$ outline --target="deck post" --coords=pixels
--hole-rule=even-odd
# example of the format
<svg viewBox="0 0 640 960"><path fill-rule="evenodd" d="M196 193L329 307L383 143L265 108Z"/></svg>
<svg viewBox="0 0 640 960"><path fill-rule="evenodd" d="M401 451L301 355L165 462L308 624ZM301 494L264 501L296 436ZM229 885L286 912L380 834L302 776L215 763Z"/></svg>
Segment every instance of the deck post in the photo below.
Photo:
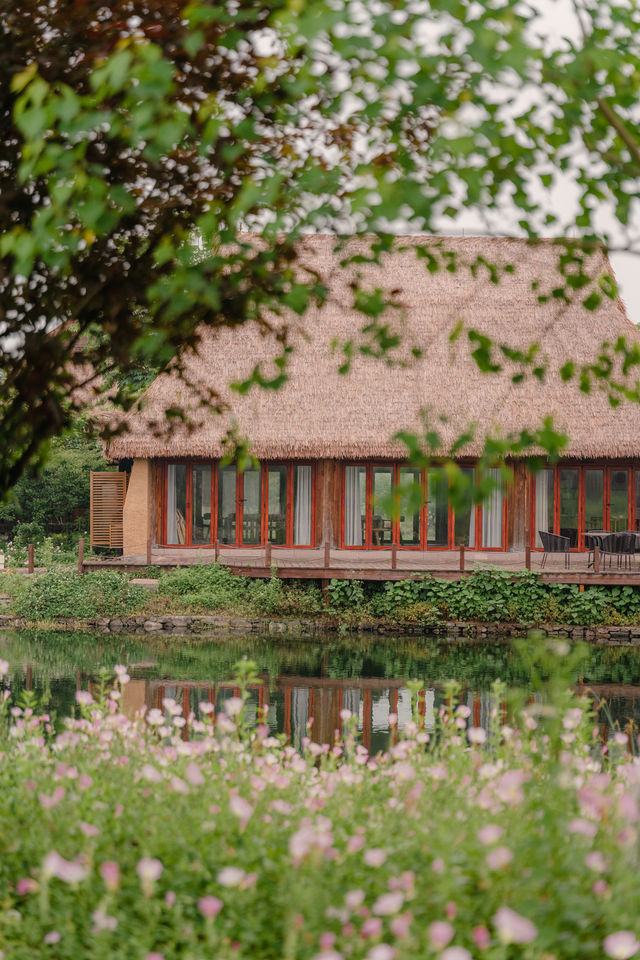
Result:
<svg viewBox="0 0 640 960"><path fill-rule="evenodd" d="M330 567L330 544L328 540L324 543L324 568L327 569Z"/></svg>
<svg viewBox="0 0 640 960"><path fill-rule="evenodd" d="M28 547L28 569L27 571L30 575L34 573L34 544L29 542Z"/></svg>
<svg viewBox="0 0 640 960"><path fill-rule="evenodd" d="M271 542L267 541L265 544L265 566L268 570L271 566Z"/></svg>
<svg viewBox="0 0 640 960"><path fill-rule="evenodd" d="M151 567L152 559L152 539L148 537L146 545L146 565Z"/></svg>
<svg viewBox="0 0 640 960"><path fill-rule="evenodd" d="M525 566L526 570L531 571L531 548L528 543L525 548Z"/></svg>
<svg viewBox="0 0 640 960"><path fill-rule="evenodd" d="M84 538L79 538L78 545L78 563L77 567L79 575L83 573L84 551Z"/></svg>
<svg viewBox="0 0 640 960"><path fill-rule="evenodd" d="M594 545L594 573L600 573L600 549L598 545Z"/></svg>
<svg viewBox="0 0 640 960"><path fill-rule="evenodd" d="M465 551L464 544L461 544L459 550L460 555L459 562L459 567L460 571L465 571Z"/></svg>
<svg viewBox="0 0 640 960"><path fill-rule="evenodd" d="M397 569L397 546L393 542L391 552L391 569L393 570Z"/></svg>
<svg viewBox="0 0 640 960"><path fill-rule="evenodd" d="M217 561L219 557L220 552L219 545L219 541L217 538L215 541L214 549L215 561Z"/></svg>

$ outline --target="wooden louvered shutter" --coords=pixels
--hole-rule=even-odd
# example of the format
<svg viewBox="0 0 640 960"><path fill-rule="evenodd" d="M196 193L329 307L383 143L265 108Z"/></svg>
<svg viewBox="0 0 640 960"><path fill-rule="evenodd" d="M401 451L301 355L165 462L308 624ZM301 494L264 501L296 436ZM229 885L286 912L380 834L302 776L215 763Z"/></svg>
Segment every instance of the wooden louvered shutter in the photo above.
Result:
<svg viewBox="0 0 640 960"><path fill-rule="evenodd" d="M92 547L97 546L115 548L123 548L123 511L127 485L128 474L124 472L96 472L92 471L90 475L90 542Z"/></svg>

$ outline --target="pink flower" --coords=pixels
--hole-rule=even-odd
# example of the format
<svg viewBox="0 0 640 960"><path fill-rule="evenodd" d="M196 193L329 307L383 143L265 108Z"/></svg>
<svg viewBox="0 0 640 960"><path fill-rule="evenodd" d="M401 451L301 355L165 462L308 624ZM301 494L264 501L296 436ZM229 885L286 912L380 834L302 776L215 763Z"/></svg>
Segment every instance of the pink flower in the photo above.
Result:
<svg viewBox="0 0 640 960"><path fill-rule="evenodd" d="M457 912L457 905L450 901L445 904L445 912L447 919L452 921L456 918Z"/></svg>
<svg viewBox="0 0 640 960"><path fill-rule="evenodd" d="M37 891L39 885L31 878L20 878L16 885L16 893L21 896Z"/></svg>
<svg viewBox="0 0 640 960"><path fill-rule="evenodd" d="M239 715L243 708L243 700L238 697L232 697L225 701L224 708L227 715L231 717Z"/></svg>
<svg viewBox="0 0 640 960"><path fill-rule="evenodd" d="M145 960L164 960L164 956L161 952L153 951L146 955Z"/></svg>
<svg viewBox="0 0 640 960"><path fill-rule="evenodd" d="M600 851L591 851L585 858L585 864L587 867L595 872L602 873L607 869L609 862Z"/></svg>
<svg viewBox="0 0 640 960"><path fill-rule="evenodd" d="M192 761L190 761L185 770L185 778L188 783L193 786L201 786L204 782L204 777L200 769L197 764Z"/></svg>
<svg viewBox="0 0 640 960"><path fill-rule="evenodd" d="M90 706L93 702L93 698L90 692L86 690L77 690L75 696L76 702L82 706Z"/></svg>
<svg viewBox="0 0 640 960"><path fill-rule="evenodd" d="M94 837L100 834L100 830L94 825L82 821L81 820L79 824L81 832L88 837Z"/></svg>
<svg viewBox="0 0 640 960"><path fill-rule="evenodd" d="M397 952L390 945L383 943L374 946L367 952L367 960L393 960Z"/></svg>
<svg viewBox="0 0 640 960"><path fill-rule="evenodd" d="M569 833L579 833L587 837L591 838L595 837L597 830L597 826L591 821L581 818L575 818L568 824L568 829Z"/></svg>
<svg viewBox="0 0 640 960"><path fill-rule="evenodd" d="M245 871L239 868L233 866L229 866L222 869L217 876L217 880L222 886L229 887L239 887L245 878Z"/></svg>
<svg viewBox="0 0 640 960"><path fill-rule="evenodd" d="M490 944L491 938L488 929L484 926L476 926L472 932L473 939L476 946L480 949L486 949Z"/></svg>
<svg viewBox="0 0 640 960"><path fill-rule="evenodd" d="M76 862L66 860L55 851L52 851L45 856L42 866L42 873L45 878L55 877L69 884L77 884L86 878L88 872L86 867Z"/></svg>
<svg viewBox="0 0 640 960"><path fill-rule="evenodd" d="M499 839L502 834L502 828L495 824L490 823L486 825L478 831L477 836L478 840L484 845L489 845L495 843Z"/></svg>
<svg viewBox="0 0 640 960"><path fill-rule="evenodd" d="M407 911L393 918L390 922L390 928L395 937L402 939L408 935L413 916L411 912Z"/></svg>
<svg viewBox="0 0 640 960"><path fill-rule="evenodd" d="M39 794L39 801L41 806L45 809L50 809L56 807L64 797L66 792L64 788L58 785L50 796L43 794Z"/></svg>
<svg viewBox="0 0 640 960"><path fill-rule="evenodd" d="M605 954L614 960L628 960L640 949L640 945L635 936L631 931L619 931L609 935L603 940L603 946Z"/></svg>
<svg viewBox="0 0 640 960"><path fill-rule="evenodd" d="M345 897L345 903L349 910L353 911L359 908L365 899L365 892L359 889L348 891Z"/></svg>
<svg viewBox="0 0 640 960"><path fill-rule="evenodd" d="M373 913L379 916L390 916L399 912L402 907L404 899L403 894L399 892L393 892L381 895L375 902L372 909Z"/></svg>
<svg viewBox="0 0 640 960"><path fill-rule="evenodd" d="M453 938L455 933L454 929L448 922L440 921L436 921L431 923L428 929L429 936L433 949L440 950L447 946Z"/></svg>
<svg viewBox="0 0 640 960"><path fill-rule="evenodd" d="M176 895L174 891L168 891L165 895L165 903L168 908L172 908L176 901Z"/></svg>
<svg viewBox="0 0 640 960"><path fill-rule="evenodd" d="M61 934L57 931L54 930L49 932L44 936L43 941L46 944L55 944L61 941Z"/></svg>
<svg viewBox="0 0 640 960"><path fill-rule="evenodd" d="M470 952L463 947L454 945L445 949L440 956L441 960L472 960Z"/></svg>
<svg viewBox="0 0 640 960"><path fill-rule="evenodd" d="M223 901L216 897L211 895L200 898L198 901L198 907L200 911L206 919L214 919L224 906Z"/></svg>
<svg viewBox="0 0 640 960"><path fill-rule="evenodd" d="M136 869L140 879L144 894L148 897L153 891L154 884L159 878L163 871L163 865L157 858L142 858L137 864Z"/></svg>
<svg viewBox="0 0 640 960"><path fill-rule="evenodd" d="M360 933L363 938L379 936L382 930L382 920L377 917L369 917L363 922Z"/></svg>
<svg viewBox="0 0 640 960"><path fill-rule="evenodd" d="M3 659L0 659L0 677L3 677L7 675L9 671L9 662Z"/></svg>
<svg viewBox="0 0 640 960"><path fill-rule="evenodd" d="M323 951L330 950L333 946L337 937L334 933L325 931L321 934L320 939L320 946Z"/></svg>
<svg viewBox="0 0 640 960"><path fill-rule="evenodd" d="M359 851L364 846L365 842L364 837L360 836L353 836L348 838L347 845L347 852L352 853Z"/></svg>
<svg viewBox="0 0 640 960"><path fill-rule="evenodd" d="M600 879L594 882L592 886L592 892L596 895L605 895L609 890L609 886L604 880Z"/></svg>
<svg viewBox="0 0 640 960"><path fill-rule="evenodd" d="M537 927L528 919L520 915L507 906L501 906L493 917L498 937L503 944L526 944L534 941L538 934Z"/></svg>
<svg viewBox="0 0 640 960"><path fill-rule="evenodd" d="M498 870L508 865L513 860L513 853L508 847L500 846L492 850L487 855L486 860L487 864L491 870Z"/></svg>
<svg viewBox="0 0 640 960"><path fill-rule="evenodd" d="M481 745L487 742L487 734L485 729L481 727L470 727L467 731L467 735L470 743L476 745Z"/></svg>
<svg viewBox="0 0 640 960"><path fill-rule="evenodd" d="M381 849L371 849L364 852L364 861L367 866L374 867L379 867L383 865L387 857L387 853Z"/></svg>
<svg viewBox="0 0 640 960"><path fill-rule="evenodd" d="M254 811L254 809L245 798L237 795L234 795L230 797L229 806L231 811L241 822L242 827L246 826Z"/></svg>
<svg viewBox="0 0 640 960"><path fill-rule="evenodd" d="M109 892L115 892L118 888L119 885L120 871L118 863L113 861L106 861L102 863L101 862L99 870L106 887Z"/></svg>

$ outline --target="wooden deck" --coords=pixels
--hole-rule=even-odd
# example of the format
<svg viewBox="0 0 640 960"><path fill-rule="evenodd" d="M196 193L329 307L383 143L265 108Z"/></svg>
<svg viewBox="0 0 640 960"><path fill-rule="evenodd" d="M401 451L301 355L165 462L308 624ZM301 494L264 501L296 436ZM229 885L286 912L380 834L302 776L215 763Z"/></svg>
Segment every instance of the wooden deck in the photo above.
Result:
<svg viewBox="0 0 640 960"><path fill-rule="evenodd" d="M389 580L404 579L428 573L447 579L461 579L476 570L489 567L515 572L530 569L539 573L544 581L595 585L627 584L640 586L640 556L633 557L631 568L620 568L600 562L598 571L587 565L588 554L584 552L571 554L570 569L564 567L564 555L550 555L543 571L541 567L542 554L535 551L484 551L454 550L432 551L396 550L363 550L272 548L220 548L218 559L236 573L259 578L269 578L274 568L278 577L286 579L330 579ZM155 548L150 549L150 555L136 554L120 557L84 561L83 570L115 568L136 572L149 565L164 569L214 561L214 550Z"/></svg>

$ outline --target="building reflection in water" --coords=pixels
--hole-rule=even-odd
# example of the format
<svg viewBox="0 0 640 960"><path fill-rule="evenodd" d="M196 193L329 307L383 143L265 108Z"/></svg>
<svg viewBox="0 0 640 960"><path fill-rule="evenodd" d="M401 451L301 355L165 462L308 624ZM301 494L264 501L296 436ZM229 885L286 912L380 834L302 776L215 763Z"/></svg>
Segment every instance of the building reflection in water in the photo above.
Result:
<svg viewBox="0 0 640 960"><path fill-rule="evenodd" d="M411 719L411 695L403 680L372 678L355 680L280 676L275 682L267 678L251 688L247 706L249 722L256 722L260 711L266 709L266 721L273 734L284 734L297 749L301 748L303 738L308 735L317 743L333 743L336 735L342 732L341 712L346 709L357 718L357 728L363 744L371 753L387 749L391 732L390 713L397 716L399 730ZM133 678L123 691L122 705L127 714L132 715L144 705L161 709L167 698L181 705L185 718L192 712L196 719L207 719L200 707L200 703L213 703L214 716L224 708L224 701L241 693L232 683L205 684ZM488 727L495 700L489 691L462 690L461 699L471 710L469 724ZM442 687L435 686L419 692L418 711L423 727L428 731L434 730L438 711L447 704ZM188 730L185 726L182 733L188 737Z"/></svg>

